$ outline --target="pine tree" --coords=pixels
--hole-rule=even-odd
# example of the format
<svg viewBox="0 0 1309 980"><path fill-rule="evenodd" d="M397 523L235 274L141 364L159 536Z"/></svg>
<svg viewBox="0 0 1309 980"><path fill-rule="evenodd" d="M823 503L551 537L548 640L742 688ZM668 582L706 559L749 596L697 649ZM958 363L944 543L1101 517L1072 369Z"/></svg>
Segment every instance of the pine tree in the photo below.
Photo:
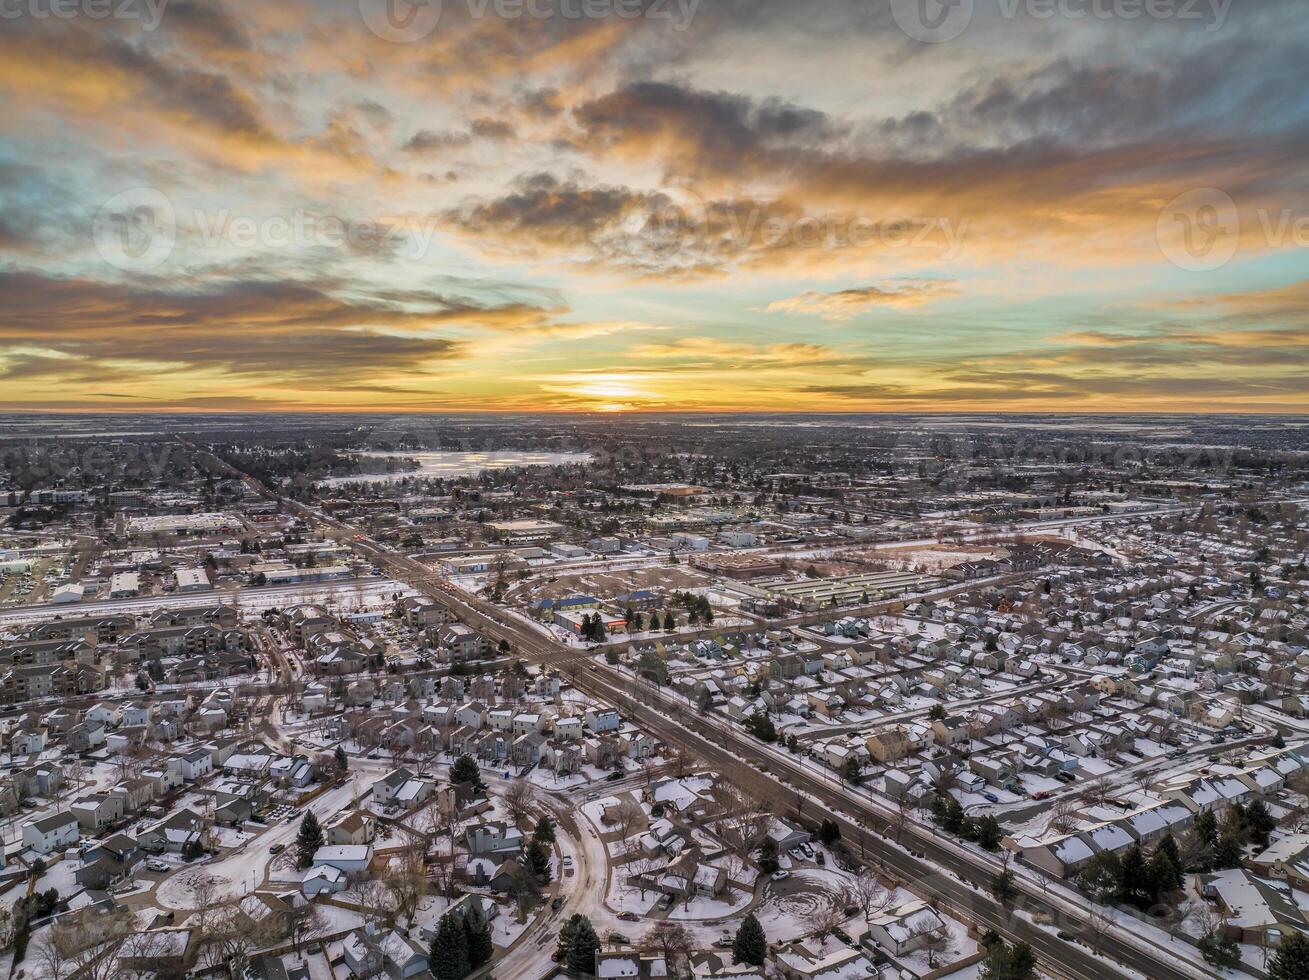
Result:
<svg viewBox="0 0 1309 980"><path fill-rule="evenodd" d="M551 879L551 856L549 848L540 841L533 840L529 846L527 852L529 864L533 873L542 884L548 884Z"/></svg>
<svg viewBox="0 0 1309 980"><path fill-rule="evenodd" d="M348 758L343 748L339 744L335 751L334 756L335 766L339 772L344 772L348 770Z"/></svg>
<svg viewBox="0 0 1309 980"><path fill-rule="evenodd" d="M1185 869L1182 861L1179 847L1171 833L1165 835L1156 847L1156 855L1160 852L1166 853L1172 862L1177 873L1172 883L1172 889L1179 889L1185 887Z"/></svg>
<svg viewBox="0 0 1309 980"><path fill-rule="evenodd" d="M542 842L544 844L553 844L556 839L555 825L553 820L547 815L542 815L536 823L533 833L533 840Z"/></svg>
<svg viewBox="0 0 1309 980"><path fill-rule="evenodd" d="M1002 906L1007 906L1018 893L1015 883L1015 877L1012 871L1005 869L995 875L992 880L991 887L992 893Z"/></svg>
<svg viewBox="0 0 1309 980"><path fill-rule="evenodd" d="M760 848L759 865L762 872L770 874L778 870L779 866L778 858L779 854L778 843L771 837L766 836Z"/></svg>
<svg viewBox="0 0 1309 980"><path fill-rule="evenodd" d="M589 918L578 915L579 921L571 941L567 956L567 964L570 969L578 973L594 974L595 970L595 957L601 945Z"/></svg>
<svg viewBox="0 0 1309 980"><path fill-rule="evenodd" d="M558 962L566 962L583 916L579 914L573 914L564 924L561 928L557 938L556 957Z"/></svg>
<svg viewBox="0 0 1309 980"><path fill-rule="evenodd" d="M463 926L455 916L447 914L442 917L429 954L429 967L436 980L462 980L470 971L469 948L468 937Z"/></svg>
<svg viewBox="0 0 1309 980"><path fill-rule="evenodd" d="M476 761L470 756L465 754L458 757L452 765L450 771L451 782L458 784L480 785L480 773Z"/></svg>
<svg viewBox="0 0 1309 980"><path fill-rule="evenodd" d="M1134 845L1125 853L1121 864L1118 896L1120 901L1140 907L1150 904L1147 900L1150 890L1149 873L1139 845Z"/></svg>
<svg viewBox="0 0 1309 980"><path fill-rule="evenodd" d="M1197 946L1206 962L1215 967L1223 969L1238 966L1241 962L1240 951L1235 939L1220 931L1214 931L1205 935L1197 942Z"/></svg>
<svg viewBox="0 0 1309 980"><path fill-rule="evenodd" d="M852 756L846 762L843 775L846 780L853 784L858 784L862 776L862 767L856 757Z"/></svg>
<svg viewBox="0 0 1309 980"><path fill-rule="evenodd" d="M468 957L470 969L475 970L489 961L493 954L493 947L491 929L483 911L479 900L472 900L464 917L463 924L467 939Z"/></svg>
<svg viewBox="0 0 1309 980"><path fill-rule="evenodd" d="M1277 827L1277 820L1273 818L1262 800L1252 801L1246 811L1246 821L1249 828L1251 841L1255 843L1262 849L1268 846L1270 832Z"/></svg>
<svg viewBox="0 0 1309 980"><path fill-rule="evenodd" d="M991 945L987 956L978 974L979 980L1032 980L1035 976L1036 958L1029 946L1021 942L1012 946L1000 941Z"/></svg>
<svg viewBox="0 0 1309 980"><path fill-rule="evenodd" d="M1273 956L1269 966L1268 974L1269 980L1303 980L1309 976L1309 938L1303 933L1292 930L1285 935L1279 947Z"/></svg>
<svg viewBox="0 0 1309 980"><path fill-rule="evenodd" d="M1152 904L1158 902L1161 897L1169 895L1177 890L1180 873L1176 864L1168 851L1157 847L1148 865L1149 895Z"/></svg>
<svg viewBox="0 0 1309 980"><path fill-rule="evenodd" d="M325 839L318 821L311 809L304 814L297 837L297 849L299 868L310 868L315 852L325 844Z"/></svg>
<svg viewBox="0 0 1309 980"><path fill-rule="evenodd" d="M767 952L767 943L763 928L752 912L744 920L738 930L733 946L733 962L737 964L745 963L757 966L763 966Z"/></svg>
<svg viewBox="0 0 1309 980"><path fill-rule="evenodd" d="M997 851L1002 839L1002 831L997 820L994 816L988 815L982 817L976 821L976 832L978 844L988 851Z"/></svg>

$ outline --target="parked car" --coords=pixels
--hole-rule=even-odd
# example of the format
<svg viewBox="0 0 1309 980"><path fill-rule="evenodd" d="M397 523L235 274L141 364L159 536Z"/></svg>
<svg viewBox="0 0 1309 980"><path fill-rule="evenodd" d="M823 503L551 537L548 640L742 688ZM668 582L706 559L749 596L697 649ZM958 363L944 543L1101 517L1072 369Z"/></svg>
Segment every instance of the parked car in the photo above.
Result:
<svg viewBox="0 0 1309 980"><path fill-rule="evenodd" d="M162 860L156 859L150 859L146 861L146 866L149 871L160 873L164 873L170 870L170 865Z"/></svg>
<svg viewBox="0 0 1309 980"><path fill-rule="evenodd" d="M718 948L730 948L734 946L735 940L733 936L729 934L725 934L716 940L715 940L713 945Z"/></svg>
<svg viewBox="0 0 1309 980"><path fill-rule="evenodd" d="M784 880L790 877L790 872L784 869L780 869L773 872L770 877L774 881L779 881Z"/></svg>
<svg viewBox="0 0 1309 980"><path fill-rule="evenodd" d="M574 865L573 859L571 855L564 855L561 861L562 868L571 869Z"/></svg>
<svg viewBox="0 0 1309 980"><path fill-rule="evenodd" d="M276 843L271 846L269 850L271 855L276 855L285 850L286 845L282 843Z"/></svg>
<svg viewBox="0 0 1309 980"><path fill-rule="evenodd" d="M995 803L999 802L998 796L993 793L987 792L982 795L988 802Z"/></svg>
<svg viewBox="0 0 1309 980"><path fill-rule="evenodd" d="M640 916L633 912L629 911L625 911L618 914L617 916L620 920L632 922L640 922Z"/></svg>
<svg viewBox="0 0 1309 980"><path fill-rule="evenodd" d="M612 944L631 944L631 939L625 935L619 932L613 931L608 934L606 941Z"/></svg>

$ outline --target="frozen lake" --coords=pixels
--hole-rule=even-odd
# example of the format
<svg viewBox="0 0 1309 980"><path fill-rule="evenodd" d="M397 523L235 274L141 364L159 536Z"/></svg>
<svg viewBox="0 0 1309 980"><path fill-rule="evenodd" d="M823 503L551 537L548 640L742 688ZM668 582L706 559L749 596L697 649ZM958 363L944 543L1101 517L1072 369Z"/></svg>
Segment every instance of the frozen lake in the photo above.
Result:
<svg viewBox="0 0 1309 980"><path fill-rule="evenodd" d="M476 475L486 471L520 467L590 462L590 454L582 453L514 450L480 452L456 451L389 453L362 453L363 457L381 459L391 457L417 459L420 464L419 469L393 473L364 474L330 478L320 481L322 485L335 485L364 482L389 482L408 477L451 478Z"/></svg>

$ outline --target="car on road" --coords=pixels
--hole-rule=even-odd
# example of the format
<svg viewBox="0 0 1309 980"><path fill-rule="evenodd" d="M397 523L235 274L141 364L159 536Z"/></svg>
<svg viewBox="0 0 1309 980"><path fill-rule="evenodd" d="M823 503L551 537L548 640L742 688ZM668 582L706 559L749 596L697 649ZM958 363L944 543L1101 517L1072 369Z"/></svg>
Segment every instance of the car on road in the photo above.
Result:
<svg viewBox="0 0 1309 980"><path fill-rule="evenodd" d="M557 911L563 907L565 903L565 897L559 896L552 899L551 907L553 911Z"/></svg>
<svg viewBox="0 0 1309 980"><path fill-rule="evenodd" d="M1059 931L1056 936L1062 940L1068 942L1075 942L1077 937L1065 931Z"/></svg>
<svg viewBox="0 0 1309 980"><path fill-rule="evenodd" d="M773 872L770 877L774 881L779 881L784 880L790 877L790 872L784 869L780 869Z"/></svg>
<svg viewBox="0 0 1309 980"><path fill-rule="evenodd" d="M640 916L633 912L629 911L618 913L617 918L624 921L633 922L640 922Z"/></svg>
<svg viewBox="0 0 1309 980"><path fill-rule="evenodd" d="M1167 758L1172 759L1178 759L1183 757L1187 754L1185 749L1180 748L1172 751L1167 754Z"/></svg>
<svg viewBox="0 0 1309 980"><path fill-rule="evenodd" d="M164 873L169 871L171 867L168 863L158 859L151 859L146 861L146 866L149 871L160 873Z"/></svg>

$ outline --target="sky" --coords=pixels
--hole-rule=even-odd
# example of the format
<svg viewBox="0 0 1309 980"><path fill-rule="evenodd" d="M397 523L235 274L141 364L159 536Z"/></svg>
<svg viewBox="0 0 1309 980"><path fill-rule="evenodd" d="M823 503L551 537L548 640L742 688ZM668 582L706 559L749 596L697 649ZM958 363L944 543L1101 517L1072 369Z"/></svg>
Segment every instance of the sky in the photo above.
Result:
<svg viewBox="0 0 1309 980"><path fill-rule="evenodd" d="M277 0L0 0L0 408L5 410L192 411L1106 411L1301 412L1309 408L1309 39L1302 0L498 0Z"/></svg>

